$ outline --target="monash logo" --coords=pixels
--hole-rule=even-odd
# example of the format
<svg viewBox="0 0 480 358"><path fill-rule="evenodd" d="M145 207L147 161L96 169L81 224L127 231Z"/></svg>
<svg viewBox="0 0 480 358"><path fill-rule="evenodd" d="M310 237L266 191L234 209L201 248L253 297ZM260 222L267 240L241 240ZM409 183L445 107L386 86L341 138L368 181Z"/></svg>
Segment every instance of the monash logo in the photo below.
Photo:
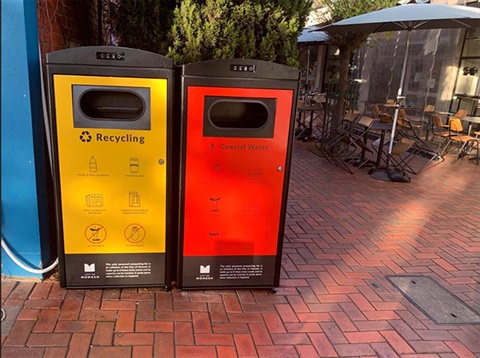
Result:
<svg viewBox="0 0 480 358"><path fill-rule="evenodd" d="M145 144L145 137L141 136L138 136L128 133L124 135L108 135L101 133L94 133L93 135L88 131L82 131L79 137L82 142L91 142L93 138L97 142L104 142L117 143L115 144L122 143L134 143Z"/></svg>
<svg viewBox="0 0 480 358"><path fill-rule="evenodd" d="M95 272L95 263L90 264L84 263L84 271L85 273L90 272Z"/></svg>
<svg viewBox="0 0 480 358"><path fill-rule="evenodd" d="M206 266L200 265L200 273L203 274L210 274L210 265L204 265Z"/></svg>

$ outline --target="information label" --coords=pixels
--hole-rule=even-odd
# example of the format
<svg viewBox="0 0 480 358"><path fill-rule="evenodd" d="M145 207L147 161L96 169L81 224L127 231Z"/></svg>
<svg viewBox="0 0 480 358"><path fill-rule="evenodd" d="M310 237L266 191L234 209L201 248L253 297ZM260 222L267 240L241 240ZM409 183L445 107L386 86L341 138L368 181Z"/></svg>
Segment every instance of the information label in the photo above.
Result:
<svg viewBox="0 0 480 358"><path fill-rule="evenodd" d="M167 105L167 79L105 77L54 75L56 122L64 244L65 254L165 252L166 161ZM98 118L91 118L92 127L88 128L89 117L97 114L94 100L89 105L87 94L95 90L102 93L107 93L112 87L112 97L125 92L134 93L139 92L142 100L148 99L149 103L143 103L144 108L138 110L143 119L141 127L150 129L136 129L134 124L125 125L125 118L121 108L106 109L119 111L120 115L114 113L109 120L108 128L98 128ZM73 95L77 86L82 89L77 98ZM83 115L82 121L74 117ZM125 112L131 109L126 107Z"/></svg>

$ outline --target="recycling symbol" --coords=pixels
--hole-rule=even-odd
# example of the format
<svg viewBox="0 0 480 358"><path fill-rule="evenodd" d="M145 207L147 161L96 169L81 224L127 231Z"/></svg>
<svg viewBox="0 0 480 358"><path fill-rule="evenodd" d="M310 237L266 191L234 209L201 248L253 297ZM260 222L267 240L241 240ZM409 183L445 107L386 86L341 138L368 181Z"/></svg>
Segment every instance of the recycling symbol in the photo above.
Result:
<svg viewBox="0 0 480 358"><path fill-rule="evenodd" d="M79 137L82 142L90 142L92 139L92 137L88 131L82 131L81 135L79 136L81 137Z"/></svg>

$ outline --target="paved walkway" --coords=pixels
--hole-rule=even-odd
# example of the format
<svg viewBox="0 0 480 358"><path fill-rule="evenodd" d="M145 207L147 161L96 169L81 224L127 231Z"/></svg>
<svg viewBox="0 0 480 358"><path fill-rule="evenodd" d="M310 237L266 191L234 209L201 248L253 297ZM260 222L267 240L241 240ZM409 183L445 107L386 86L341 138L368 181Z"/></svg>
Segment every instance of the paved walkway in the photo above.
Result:
<svg viewBox="0 0 480 358"><path fill-rule="evenodd" d="M377 181L370 178L363 169L351 176L297 144L294 154L285 238L281 286L276 294L261 290L236 290L182 292L177 290L168 293L155 289L63 290L54 279L39 283L2 281L2 304L8 314L2 325L2 357L24 358L29 357L279 357L480 357L480 325L437 325L406 299L384 278L388 274L416 274L430 276L480 313L480 167L467 159L451 165L451 160L426 171L407 184Z"/></svg>

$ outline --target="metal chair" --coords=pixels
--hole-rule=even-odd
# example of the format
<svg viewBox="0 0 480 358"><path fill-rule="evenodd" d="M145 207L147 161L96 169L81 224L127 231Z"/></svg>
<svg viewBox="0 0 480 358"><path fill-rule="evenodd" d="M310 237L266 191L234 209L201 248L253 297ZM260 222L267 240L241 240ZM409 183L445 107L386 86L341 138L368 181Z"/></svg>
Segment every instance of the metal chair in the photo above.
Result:
<svg viewBox="0 0 480 358"><path fill-rule="evenodd" d="M467 110L463 109L459 109L454 115L449 118L455 117L453 118L456 118L461 119L467 116L468 113Z"/></svg>
<svg viewBox="0 0 480 358"><path fill-rule="evenodd" d="M346 115L341 124L323 145L318 147L327 160L352 174L369 162L370 158L367 158L366 153L372 153L372 151L366 144L366 137L370 128L374 122L373 118L352 113Z"/></svg>
<svg viewBox="0 0 480 358"><path fill-rule="evenodd" d="M393 119L391 115L384 113L380 113L378 117L379 117L380 122L385 123L393 123Z"/></svg>
<svg viewBox="0 0 480 358"><path fill-rule="evenodd" d="M430 145L420 138L412 123L406 118L398 115L397 122L397 126L398 130L395 137L392 151L391 160L394 165L412 174L417 174L434 164L438 164L444 161L443 155L439 149L432 148Z"/></svg>
<svg viewBox="0 0 480 358"><path fill-rule="evenodd" d="M451 137L451 141L457 142L458 144L462 143L462 145L459 149L456 158L452 164L456 162L459 158L463 159L467 155L473 150L476 149L476 160L479 165L479 157L480 135L480 131L474 133L475 137L467 135L459 135ZM457 129L460 128L458 123L456 121L451 125ZM461 121L459 125L461 126Z"/></svg>
<svg viewBox="0 0 480 358"><path fill-rule="evenodd" d="M426 125L425 138L427 141L429 138L429 131L432 126L432 116L435 115L435 105L430 104L425 106L422 116L421 123Z"/></svg>
<svg viewBox="0 0 480 358"><path fill-rule="evenodd" d="M408 119L406 113L405 109L401 108L400 108L398 113L397 122L400 125L404 127L404 130L408 130L413 132L414 136L418 136L419 133L422 128L422 123L419 123L415 121Z"/></svg>
<svg viewBox="0 0 480 358"><path fill-rule="evenodd" d="M412 174L416 174L418 173L410 164L414 158L416 154L414 150L411 149L415 146L415 141L411 139L405 137L401 137L393 146L390 160L394 166Z"/></svg>
<svg viewBox="0 0 480 358"><path fill-rule="evenodd" d="M463 158L474 150L476 150L476 164L478 165L480 161L480 138L477 137L469 140L464 144L455 161L454 162L460 158L463 159Z"/></svg>
<svg viewBox="0 0 480 358"><path fill-rule="evenodd" d="M380 110L379 106L375 104L373 106L372 104L371 112L372 110L372 115L374 118L378 118L379 114L382 113Z"/></svg>
<svg viewBox="0 0 480 358"><path fill-rule="evenodd" d="M442 156L448 146L450 139L449 124L444 124L439 114L434 114L432 117L432 142L435 143L435 139L438 138L440 139L437 149Z"/></svg>
<svg viewBox="0 0 480 358"><path fill-rule="evenodd" d="M429 114L429 113L433 113L435 110L435 105L433 105L429 104L431 105L426 105L425 110L424 108L424 113Z"/></svg>
<svg viewBox="0 0 480 358"><path fill-rule="evenodd" d="M456 153L460 154L461 150L461 148L467 142L477 138L471 137L473 136L463 134L463 126L460 119L455 117L451 117L449 120L449 135L450 143L453 142L457 143L458 152Z"/></svg>

